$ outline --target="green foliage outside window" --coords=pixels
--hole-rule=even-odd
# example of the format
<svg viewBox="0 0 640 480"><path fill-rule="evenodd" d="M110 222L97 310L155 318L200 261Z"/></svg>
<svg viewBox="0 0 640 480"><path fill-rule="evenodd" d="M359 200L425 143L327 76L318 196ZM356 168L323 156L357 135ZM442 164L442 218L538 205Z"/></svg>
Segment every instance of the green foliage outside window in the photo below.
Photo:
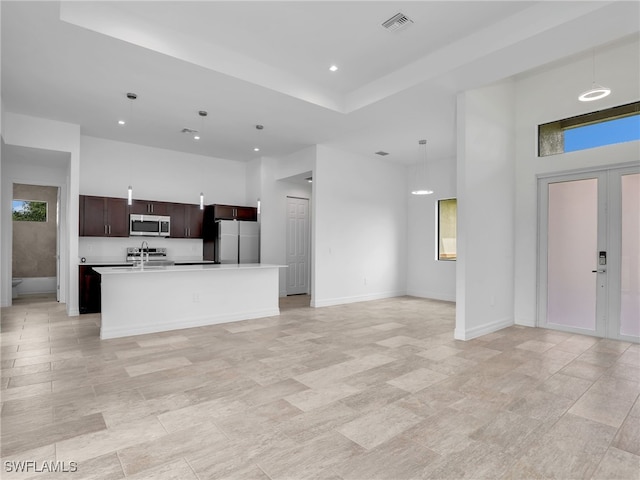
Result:
<svg viewBox="0 0 640 480"><path fill-rule="evenodd" d="M47 221L47 202L22 200L13 200L12 205L12 217L14 221L22 221L45 222Z"/></svg>

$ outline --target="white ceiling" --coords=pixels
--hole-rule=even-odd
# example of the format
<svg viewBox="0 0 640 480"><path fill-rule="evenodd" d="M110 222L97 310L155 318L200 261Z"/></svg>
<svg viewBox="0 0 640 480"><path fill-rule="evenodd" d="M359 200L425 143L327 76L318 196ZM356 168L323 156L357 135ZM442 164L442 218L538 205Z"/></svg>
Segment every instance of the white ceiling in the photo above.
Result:
<svg viewBox="0 0 640 480"><path fill-rule="evenodd" d="M613 42L640 30L639 2L558 1L446 1L248 1L34 2L2 2L2 102L7 111L80 124L82 134L198 154L244 161L263 155L278 157L317 143L325 143L371 157L380 149L391 153L384 159L407 164L419 161L418 139L428 138L430 156L449 159L455 155L455 95L459 91L517 75L564 58L590 54L592 47ZM380 24L400 11L415 22L398 32L387 32ZM185 127L202 130L202 139L197 142L179 131ZM117 118L132 116L125 127L117 126ZM134 91L139 98L131 103L125 93ZM199 109L210 112L204 120L198 116ZM336 73L327 70L332 63L340 67ZM255 130L256 123L264 125L264 130Z"/></svg>

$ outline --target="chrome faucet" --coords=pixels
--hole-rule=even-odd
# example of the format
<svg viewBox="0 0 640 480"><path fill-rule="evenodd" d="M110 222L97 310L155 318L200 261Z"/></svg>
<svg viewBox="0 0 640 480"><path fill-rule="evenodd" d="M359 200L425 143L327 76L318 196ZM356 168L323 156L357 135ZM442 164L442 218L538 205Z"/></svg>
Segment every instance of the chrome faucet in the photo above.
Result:
<svg viewBox="0 0 640 480"><path fill-rule="evenodd" d="M140 264L141 270L144 266L145 244L147 249L146 253L147 257L147 263L149 260L149 245L147 241L143 240L141 244L140 251Z"/></svg>

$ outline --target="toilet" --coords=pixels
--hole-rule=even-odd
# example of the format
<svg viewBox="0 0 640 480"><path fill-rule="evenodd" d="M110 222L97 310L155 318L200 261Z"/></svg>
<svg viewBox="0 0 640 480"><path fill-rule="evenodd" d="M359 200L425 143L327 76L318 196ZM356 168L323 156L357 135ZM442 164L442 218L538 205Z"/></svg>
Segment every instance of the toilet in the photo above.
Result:
<svg viewBox="0 0 640 480"><path fill-rule="evenodd" d="M22 283L23 280L18 278L13 278L12 281L12 298L17 298L18 296L17 286L21 283Z"/></svg>

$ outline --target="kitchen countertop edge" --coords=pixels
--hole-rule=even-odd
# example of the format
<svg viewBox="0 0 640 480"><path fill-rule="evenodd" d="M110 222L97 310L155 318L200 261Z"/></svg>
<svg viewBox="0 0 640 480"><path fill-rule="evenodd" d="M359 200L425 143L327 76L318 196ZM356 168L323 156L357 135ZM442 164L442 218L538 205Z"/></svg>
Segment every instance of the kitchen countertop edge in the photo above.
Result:
<svg viewBox="0 0 640 480"><path fill-rule="evenodd" d="M77 266L96 266L100 267L121 266L133 266L135 262L119 261L106 261L102 262L98 261L90 261L85 262L79 262ZM192 261L175 261L174 265L211 265L218 264L214 261L205 261L194 260Z"/></svg>
<svg viewBox="0 0 640 480"><path fill-rule="evenodd" d="M96 272L102 275L107 274L129 274L152 273L165 273L199 271L219 271L242 270L260 269L283 268L287 268L287 265L267 264L258 263L260 264L203 264L179 265L179 264L168 266L147 268L143 269L124 266L120 267L106 266L93 268Z"/></svg>

